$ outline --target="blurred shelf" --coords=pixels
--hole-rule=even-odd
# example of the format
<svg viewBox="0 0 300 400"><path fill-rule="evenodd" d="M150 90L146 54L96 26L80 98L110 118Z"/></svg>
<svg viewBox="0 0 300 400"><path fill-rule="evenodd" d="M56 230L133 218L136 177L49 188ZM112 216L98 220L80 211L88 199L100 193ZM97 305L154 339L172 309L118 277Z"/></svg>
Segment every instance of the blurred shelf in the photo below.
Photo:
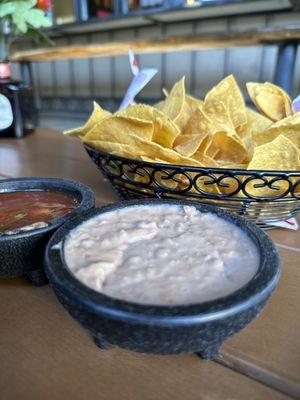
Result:
<svg viewBox="0 0 300 400"><path fill-rule="evenodd" d="M78 17L77 22L66 23L54 26L44 31L49 35L55 37L93 32L115 30L176 22L185 22L216 17L222 17L236 15L243 15L266 12L273 12L293 9L293 0L189 0L183 1L178 0L170 1L165 0L164 5L155 7L144 8L125 12L121 5L117 7L117 9L114 14L108 16L87 18L86 14L83 18ZM117 0L120 4L127 3L122 0Z"/></svg>
<svg viewBox="0 0 300 400"><path fill-rule="evenodd" d="M65 46L49 48L45 48L16 52L9 59L14 62L35 61L42 61L99 57L127 55L130 46L136 54L176 52L183 51L191 51L246 46L252 46L264 44L276 44L300 40L300 29L265 29L258 30L230 31L213 32L194 35L169 37L160 39L146 40L139 39L121 42L113 42L98 44Z"/></svg>
<svg viewBox="0 0 300 400"><path fill-rule="evenodd" d="M130 28L141 27L149 25L153 25L153 21L147 20L144 16L134 15L128 15L120 17L111 16L105 17L101 17L93 18L85 22L75 23L71 23L60 25L56 25L44 31L53 38L64 36L72 36L75 34L80 34L96 32L117 30L122 29Z"/></svg>

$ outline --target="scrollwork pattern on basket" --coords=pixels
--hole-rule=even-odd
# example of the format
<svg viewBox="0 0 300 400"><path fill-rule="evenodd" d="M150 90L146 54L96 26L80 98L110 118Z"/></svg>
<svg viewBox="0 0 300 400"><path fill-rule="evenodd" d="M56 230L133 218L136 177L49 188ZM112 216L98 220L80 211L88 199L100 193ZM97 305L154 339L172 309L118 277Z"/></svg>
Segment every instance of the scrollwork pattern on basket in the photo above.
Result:
<svg viewBox="0 0 300 400"><path fill-rule="evenodd" d="M88 146L84 146L93 161L111 183L122 199L153 197L184 198L206 202L210 201L222 208L237 212L255 221L270 221L279 220L290 217L298 211L300 206L300 171L291 172L273 171L255 171L185 166L168 164L143 162L138 160L128 159L99 151Z"/></svg>
<svg viewBox="0 0 300 400"><path fill-rule="evenodd" d="M243 194L247 198L259 201L260 200L267 201L265 200L273 201L284 198L291 194L292 181L290 177L279 173L276 177L274 174L262 173L253 173L252 175L248 176L244 179L242 183L241 190Z"/></svg>

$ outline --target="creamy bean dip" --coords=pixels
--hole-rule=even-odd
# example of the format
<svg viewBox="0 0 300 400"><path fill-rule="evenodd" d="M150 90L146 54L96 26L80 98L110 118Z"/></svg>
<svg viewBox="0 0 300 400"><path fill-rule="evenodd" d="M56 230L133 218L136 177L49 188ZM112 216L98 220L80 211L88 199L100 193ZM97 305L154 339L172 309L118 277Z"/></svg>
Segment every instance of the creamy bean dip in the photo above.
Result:
<svg viewBox="0 0 300 400"><path fill-rule="evenodd" d="M83 223L73 230L65 241L64 256L68 267L78 280L94 290L115 298L137 303L159 305L183 305L208 301L226 296L245 285L255 274L259 265L259 255L256 245L242 230L229 222L211 213L202 213L192 206L163 205L133 206L101 214Z"/></svg>

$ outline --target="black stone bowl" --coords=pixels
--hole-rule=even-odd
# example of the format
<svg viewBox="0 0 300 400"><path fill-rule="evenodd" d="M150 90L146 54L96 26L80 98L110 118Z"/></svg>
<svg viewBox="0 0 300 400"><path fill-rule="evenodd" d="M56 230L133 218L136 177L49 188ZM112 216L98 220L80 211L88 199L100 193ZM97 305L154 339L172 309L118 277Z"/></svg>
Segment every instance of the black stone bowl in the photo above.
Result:
<svg viewBox="0 0 300 400"><path fill-rule="evenodd" d="M280 276L280 265L278 253L271 239L258 227L235 214L229 213L212 206L205 206L194 202L171 200L138 200L107 206L92 210L65 223L53 236L47 246L45 255L46 261L46 273L53 288L59 300L73 318L79 322L92 336L96 344L103 349L114 345L131 350L143 353L162 354L174 354L198 352L204 359L212 359L216 357L223 341L238 332L255 318L266 304L268 299L275 288ZM247 284L232 294L219 299L203 303L180 306L154 306L137 304L116 299L99 293L85 286L72 275L65 262L63 252L64 242L70 231L84 221L99 214L134 205L156 205L163 204L191 205L203 212L211 212L231 222L241 228L254 242L259 250L260 256L260 264L257 273Z"/></svg>
<svg viewBox="0 0 300 400"><path fill-rule="evenodd" d="M64 193L70 195L76 199L78 206L71 212L50 222L47 227L10 235L0 235L0 278L11 278L26 275L35 285L40 286L48 282L47 278L44 272L43 265L44 252L48 241L57 228L63 224L70 217L81 214L81 213L94 207L95 203L94 195L91 189L79 182L61 179L51 178L21 178L19 179L9 179L0 181L0 193L16 191L37 190L46 190Z"/></svg>

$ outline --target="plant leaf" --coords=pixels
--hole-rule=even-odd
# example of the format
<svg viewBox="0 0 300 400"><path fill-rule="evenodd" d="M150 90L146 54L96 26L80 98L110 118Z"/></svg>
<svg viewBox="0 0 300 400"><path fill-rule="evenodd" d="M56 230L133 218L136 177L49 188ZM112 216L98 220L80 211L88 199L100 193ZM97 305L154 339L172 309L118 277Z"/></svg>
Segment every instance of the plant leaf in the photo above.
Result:
<svg viewBox="0 0 300 400"><path fill-rule="evenodd" d="M27 23L31 25L33 27L37 29L41 27L49 27L51 26L51 22L48 17L47 18L42 10L35 9L31 9L26 12L24 17Z"/></svg>
<svg viewBox="0 0 300 400"><path fill-rule="evenodd" d="M0 4L0 18L2 18L9 15L13 14L13 13L15 10L15 2L7 2L9 3Z"/></svg>
<svg viewBox="0 0 300 400"><path fill-rule="evenodd" d="M13 22L16 26L17 30L17 32L24 33L28 32L27 31L27 26L26 21L24 17L24 13L21 11L17 10L13 13L12 18Z"/></svg>
<svg viewBox="0 0 300 400"><path fill-rule="evenodd" d="M15 1L15 10L12 15L13 22L16 26L16 32L19 34L26 33L30 27L37 29L41 27L51 27L51 22L48 17L46 17L43 11L38 9L32 8L36 5L36 0L30 0L28 1Z"/></svg>

